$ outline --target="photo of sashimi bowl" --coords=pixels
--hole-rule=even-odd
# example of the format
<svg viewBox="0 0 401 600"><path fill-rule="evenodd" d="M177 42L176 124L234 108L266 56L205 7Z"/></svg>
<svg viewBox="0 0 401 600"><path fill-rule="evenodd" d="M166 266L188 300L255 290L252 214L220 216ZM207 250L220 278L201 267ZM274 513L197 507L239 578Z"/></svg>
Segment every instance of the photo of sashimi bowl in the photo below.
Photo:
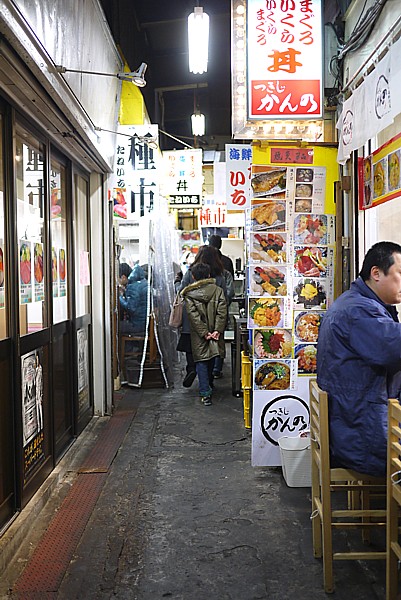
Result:
<svg viewBox="0 0 401 600"><path fill-rule="evenodd" d="M316 373L317 363L317 345L312 345L300 344L295 347L295 357L298 361L298 373L311 374Z"/></svg>
<svg viewBox="0 0 401 600"><path fill-rule="evenodd" d="M281 270L273 266L268 266L254 265L250 267L250 293L255 295L266 296L287 296L287 287L285 269Z"/></svg>
<svg viewBox="0 0 401 600"><path fill-rule="evenodd" d="M254 381L255 389L262 390L282 390L289 389L290 385L290 367L284 362L267 362L256 368Z"/></svg>
<svg viewBox="0 0 401 600"><path fill-rule="evenodd" d="M299 275L311 277L323 277L326 275L327 267L327 248L317 247L307 247L303 246L301 247L295 247L295 254L294 263L295 269Z"/></svg>
<svg viewBox="0 0 401 600"><path fill-rule="evenodd" d="M282 322L283 301L281 299L269 298L249 298L249 326L270 327L280 326Z"/></svg>
<svg viewBox="0 0 401 600"><path fill-rule="evenodd" d="M306 215L297 215L294 222L295 234L295 243L316 244L323 244L327 243L327 219L326 215L319 215L310 214Z"/></svg>
<svg viewBox="0 0 401 600"><path fill-rule="evenodd" d="M295 333L298 339L304 342L317 342L318 338L319 330L321 322L322 322L323 314L322 312L309 311L305 311L298 314L295 319Z"/></svg>
<svg viewBox="0 0 401 600"><path fill-rule="evenodd" d="M34 272L35 282L40 283L43 281L43 248L41 243L35 243L34 248Z"/></svg>
<svg viewBox="0 0 401 600"><path fill-rule="evenodd" d="M290 331L283 329L268 329L264 330L254 330L254 342L253 344L254 358L259 359L266 358L266 359L289 358L291 357L292 345L292 337Z"/></svg>

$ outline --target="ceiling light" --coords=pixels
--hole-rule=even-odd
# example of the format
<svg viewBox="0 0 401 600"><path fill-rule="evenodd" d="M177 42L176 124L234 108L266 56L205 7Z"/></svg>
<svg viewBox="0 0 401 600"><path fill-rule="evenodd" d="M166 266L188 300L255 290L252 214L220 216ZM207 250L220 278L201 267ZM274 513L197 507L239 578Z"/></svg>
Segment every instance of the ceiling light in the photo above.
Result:
<svg viewBox="0 0 401 600"><path fill-rule="evenodd" d="M205 133L205 116L201 113L198 111L191 115L192 133L195 136L203 136Z"/></svg>
<svg viewBox="0 0 401 600"><path fill-rule="evenodd" d="M189 15L188 20L188 37L189 59L189 71L195 74L201 74L207 71L208 57L209 27L209 16L204 12L202 7L198 6L194 8L194 12Z"/></svg>
<svg viewBox="0 0 401 600"><path fill-rule="evenodd" d="M147 68L147 64L143 62L137 71L131 72L109 73L76 69L72 69L59 65L55 67L56 72L61 73L71 72L78 73L89 74L112 77L116 77L121 80L130 81L138 87L144 87L146 83L144 76Z"/></svg>

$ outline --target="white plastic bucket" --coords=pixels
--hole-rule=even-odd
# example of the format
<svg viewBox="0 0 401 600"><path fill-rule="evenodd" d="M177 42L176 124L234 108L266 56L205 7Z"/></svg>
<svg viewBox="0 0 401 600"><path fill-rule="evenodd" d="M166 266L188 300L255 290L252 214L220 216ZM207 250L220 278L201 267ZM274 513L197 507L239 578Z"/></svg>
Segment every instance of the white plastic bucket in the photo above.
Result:
<svg viewBox="0 0 401 600"><path fill-rule="evenodd" d="M311 487L311 442L309 437L285 437L278 438L278 443L280 450L283 475L287 485L290 487Z"/></svg>

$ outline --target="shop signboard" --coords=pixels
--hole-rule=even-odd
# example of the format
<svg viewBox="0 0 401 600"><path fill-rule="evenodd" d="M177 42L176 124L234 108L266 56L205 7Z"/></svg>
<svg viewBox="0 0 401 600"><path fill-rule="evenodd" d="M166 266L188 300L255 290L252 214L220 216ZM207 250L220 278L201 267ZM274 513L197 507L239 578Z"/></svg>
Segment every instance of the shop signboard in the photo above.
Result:
<svg viewBox="0 0 401 600"><path fill-rule="evenodd" d="M226 144L225 148L226 168L226 187L227 209L236 211L249 209L250 203L250 187L252 154L252 148L250 144Z"/></svg>
<svg viewBox="0 0 401 600"><path fill-rule="evenodd" d="M115 153L114 175L112 179L113 184L109 190L109 198L113 200L115 218L134 219L145 215L153 210L154 203L159 193L158 170L158 125L118 125L118 141Z"/></svg>
<svg viewBox="0 0 401 600"><path fill-rule="evenodd" d="M251 185L251 207L245 232L248 249L248 313L247 324L251 332L253 351L253 417L252 462L254 466L280 466L279 437L297 435L309 429L308 388L309 379L316 375L316 358L319 327L325 311L334 299L334 265L335 215L326 213L326 167L309 165L289 166L266 163L252 164Z"/></svg>
<svg viewBox="0 0 401 600"><path fill-rule="evenodd" d="M200 207L201 203L203 178L202 169L202 149L185 149L180 151L167 151L163 152L163 177L162 192L168 199L170 205L173 206L189 208L194 207Z"/></svg>
<svg viewBox="0 0 401 600"><path fill-rule="evenodd" d="M288 119L292 120L318 118L322 116L322 68L323 60L321 0L310 0L303 2L292 0L247 0L247 93L248 119L255 120L278 119Z"/></svg>

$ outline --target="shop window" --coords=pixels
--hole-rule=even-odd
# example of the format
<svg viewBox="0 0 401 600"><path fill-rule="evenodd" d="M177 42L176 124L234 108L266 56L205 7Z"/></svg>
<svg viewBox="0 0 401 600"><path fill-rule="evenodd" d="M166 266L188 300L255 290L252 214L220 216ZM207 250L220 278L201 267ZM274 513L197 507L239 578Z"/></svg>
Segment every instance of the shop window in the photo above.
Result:
<svg viewBox="0 0 401 600"><path fill-rule="evenodd" d="M32 135L21 127L17 125L15 165L17 192L17 219L19 274L20 335L25 335L42 329L46 326L45 319L46 310L45 301L46 278L45 259L46 253L44 229L44 146Z"/></svg>
<svg viewBox="0 0 401 600"><path fill-rule="evenodd" d="M5 276L5 263L6 259L5 250L5 230L4 221L5 217L4 212L4 187L3 164L3 143L2 145L3 123L1 115L0 117L0 340L8 337L8 328L7 309L6 304L7 300L6 295L6 286L7 284Z"/></svg>
<svg viewBox="0 0 401 600"><path fill-rule="evenodd" d="M77 267L75 273L76 317L84 316L90 312L90 263L89 246L88 223L88 182L82 177L78 175L75 178L75 195L74 218L74 228L75 260Z"/></svg>
<svg viewBox="0 0 401 600"><path fill-rule="evenodd" d="M66 172L65 167L53 159L51 162L50 183L51 205L50 215L51 223L52 259L52 283L53 305L53 324L59 323L68 319L67 283L67 264L69 257L67 251L67 224L66 217L67 213L66 192Z"/></svg>

